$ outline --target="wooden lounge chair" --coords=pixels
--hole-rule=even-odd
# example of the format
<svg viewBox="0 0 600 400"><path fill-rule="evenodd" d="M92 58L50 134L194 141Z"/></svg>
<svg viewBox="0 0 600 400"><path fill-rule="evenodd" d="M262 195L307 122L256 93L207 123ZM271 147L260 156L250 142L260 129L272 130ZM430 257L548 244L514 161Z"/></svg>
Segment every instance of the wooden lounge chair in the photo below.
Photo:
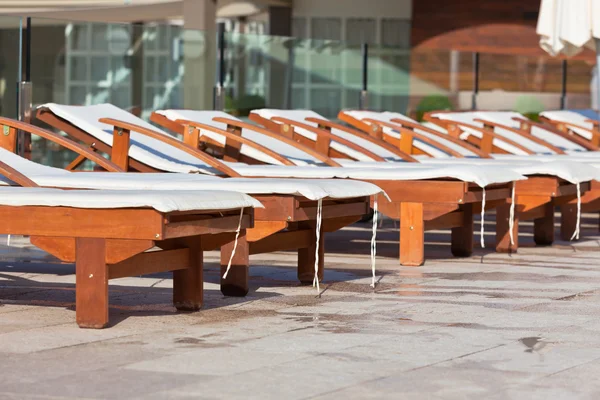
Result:
<svg viewBox="0 0 600 400"><path fill-rule="evenodd" d="M392 179L367 180L376 183L387 192L391 200L380 199L379 207L383 214L400 220L400 262L404 265L421 265L424 260L424 231L443 228L452 228L452 254L456 256L469 256L473 251L473 212L480 212L483 198L483 190L475 184L466 182L438 172L435 179L404 180ZM205 132L204 137L211 136L211 145L224 152L228 143L224 140L219 141L215 135L223 135L228 132L235 132L239 136L243 134L243 138L255 138L263 143L269 138L274 138L297 149L306 149L299 137L292 135L286 137L276 132L237 120L223 113L221 117L205 123L194 122L198 126L202 126ZM510 197L512 185L499 184L486 187L486 208L493 208ZM169 118L161 113L154 113L150 119L176 132L185 133L185 125L192 123L178 118ZM322 146L328 149L326 153L321 153L323 157L344 156L347 147L358 152L360 148L354 148L346 142L337 148ZM411 158L389 146L387 150L389 156L395 155L400 158ZM334 167L343 161L337 158L327 165ZM368 160L373 160L373 155L367 153L363 155ZM318 151L318 144L306 151ZM286 149L278 146L281 155ZM310 142L304 141L309 146Z"/></svg>
<svg viewBox="0 0 600 400"><path fill-rule="evenodd" d="M525 193L528 197L518 196L521 207L520 219L533 219L537 234L533 236L538 244L548 244L553 237L553 205L561 206L561 235L564 240L569 240L577 230L578 222L577 204L579 200L594 207L594 205L588 201L592 190L593 182L585 183L579 187L586 192L583 197L578 199L576 186L556 177L535 177L534 179L530 176L529 182L518 182L517 187L518 193ZM522 154L534 154L533 150L518 142L519 136L506 137L501 135L488 127L476 126L464 121L460 123L446 120L438 121L430 114L427 118L431 121L437 121L443 129L447 130L446 137L451 136L458 140L464 128L480 134L480 138L473 135L468 136L477 139L470 142L469 146L478 146L483 150L500 153L516 152ZM393 129L404 134L407 130L423 132L435 132L442 134L432 127L419 124L397 113L384 113L379 117L361 121L353 116L361 113L341 112L340 118L362 129L368 129L373 125L383 124L383 128ZM545 210L545 217L539 218L540 210ZM551 204L545 203L544 199L551 200ZM544 148L550 150L552 145ZM529 159L527 156L519 159Z"/></svg>
<svg viewBox="0 0 600 400"><path fill-rule="evenodd" d="M29 235L32 243L64 261L76 263L76 321L81 328L104 328L109 322L109 306L108 283L109 279L169 271L173 271L173 303L178 310L193 311L200 309L203 299L202 251L209 247L216 236L233 235L238 228L243 232L252 226L252 207L259 203L242 193L218 191L197 192L60 190L40 188L29 178L10 166L0 162L0 173L21 187L0 187L0 233L5 234ZM156 246L163 250L146 252ZM214 207L219 201L223 206ZM240 207L244 214L240 216Z"/></svg>
<svg viewBox="0 0 600 400"><path fill-rule="evenodd" d="M545 144L547 149L556 154L552 159L574 161L580 163L589 163L587 156L593 155L594 146L571 133L565 132L555 129L547 124L542 124L531 121L516 113L491 112L464 113L466 123L456 124L456 121L441 119L445 114L429 114L427 119L442 126L453 126L455 131L479 129L483 132L495 132L504 138L508 135L512 135L516 139L523 143L530 154L536 154L536 146L531 144ZM566 201L562 200L555 203L561 209L561 236L563 240L572 239L574 232L578 230L578 220L577 215L582 212L600 212L600 183L596 180L591 180L589 184L589 188L581 198ZM585 152L592 149L592 153Z"/></svg>
<svg viewBox="0 0 600 400"><path fill-rule="evenodd" d="M308 183L303 180L288 183L288 191L284 194L277 194L276 179L264 181L263 185L265 194L258 193L253 195L266 206L255 213L254 228L247 231L246 235L240 235L237 248L230 273L225 277L222 277L233 250L234 242L225 243L221 248L221 290L224 294L232 296L242 296L247 294L249 277L248 272L250 255L285 250L298 250L298 280L304 284L313 284L315 263L318 262L318 272L319 280L323 280L324 260L324 233L338 230L357 221L370 211L370 197L382 191L376 186L354 181L347 181L342 185L327 181L318 182L324 190L328 189L331 195L317 200L296 194L301 186ZM39 109L37 118L66 132L71 136L93 147L111 155L111 160L124 170L136 170L142 172L165 172L159 168L161 164L150 165L142 162L129 154L130 145L129 138L131 133L143 135L156 139L161 147L177 149L197 163L203 162L222 175L239 179L240 174L221 161L187 144L159 132L155 129L114 120L108 122L115 124L115 135L111 146L97 139L81 128L54 114L48 109ZM73 161L72 166L84 160L89 154L89 150L86 155ZM317 233L318 215L322 216L321 230ZM236 184L240 180L233 180L232 184Z"/></svg>
<svg viewBox="0 0 600 400"><path fill-rule="evenodd" d="M251 113L251 119L274 130L284 124L297 130L309 130L318 136L326 130L325 134L337 137L342 134L355 135L357 140L361 139L360 135L369 134L380 143L395 144L411 155L420 155L427 154L427 150L423 148L416 151L415 141L418 140L433 146L440 140L439 150L462 159L455 162L469 162L464 157L479 157L490 158L490 155L472 145L451 137L433 129L421 126L413 122L402 122L402 127L398 120L384 120L377 117L380 113L360 112L341 112L339 118L362 130L359 135L355 129L349 128L340 129L339 125L314 116L307 118L304 122L292 117L297 114L303 115L302 111L285 111L281 113L292 118L277 117L275 110L269 110L272 118L267 118L258 111ZM569 239L577 229L578 216L577 212L578 186L556 176L542 176L533 169L527 181L516 182L517 217L513 226L513 237L518 237L518 220L534 220L534 238L537 245L550 245L554 240L553 218L554 219L553 205L562 205L565 212L562 218L563 237L569 234ZM505 222L510 211L509 203L498 208L496 250L502 252L517 251L518 241L511 242L508 232L511 227ZM590 184L586 182L579 186L580 193L586 192ZM494 139L495 134L491 132L489 138ZM357 115L362 115L367 118L357 118ZM422 156L419 160L426 161ZM516 147L521 145L515 142Z"/></svg>
<svg viewBox="0 0 600 400"><path fill-rule="evenodd" d="M464 256L471 254L473 246L472 233L472 213L462 210L476 208L483 200L483 190L478 185L451 178L469 172L463 169L446 169L442 175L434 168L420 168L418 172L408 171L389 172L381 171L357 171L346 168L305 168L302 173L321 174L334 174L339 177L353 177L374 182L379 186L388 188L393 200L380 199L380 208L387 214L397 218L403 215L400 259L404 265L420 265L424 262L423 229L444 226L453 228L452 254ZM57 115L46 106L37 111L39 118L90 144L97 142L98 137L90 137L89 132L82 129L83 123L77 126ZM487 206L491 207L511 196L512 180L523 179L521 175L512 173L508 179L498 179L498 183L487 186ZM186 135L183 139L194 146L186 146L187 152L191 148L196 151L208 142L207 126L187 123ZM238 160L234 157L242 153L249 142L240 140L237 134L221 130L216 131L231 143L238 143L239 150L230 152L230 160ZM338 166L335 161L314 151L307 150L324 164ZM432 190L435 186L440 195L438 201L430 206ZM284 160L280 158L279 163L286 165L293 164L292 160ZM287 166L282 168L288 174L295 170ZM402 180L398 175L410 176L411 181ZM162 143L172 143L164 139L162 132ZM290 142L298 148L302 146L292 141ZM375 181L370 175L378 175ZM270 172L262 168L264 174ZM237 164L228 164L237 168ZM202 128L202 135L197 131ZM258 164L265 161L256 160ZM104 150L110 151L107 145ZM255 146L254 150L261 150Z"/></svg>
<svg viewBox="0 0 600 400"><path fill-rule="evenodd" d="M586 143L594 149L587 149L597 151L600 147L600 124L597 118L598 113L593 110L581 110L577 111L567 110L557 110L555 111L547 111L540 113L539 118L542 124L546 126L549 125L554 127L557 131L561 132L569 138Z"/></svg>

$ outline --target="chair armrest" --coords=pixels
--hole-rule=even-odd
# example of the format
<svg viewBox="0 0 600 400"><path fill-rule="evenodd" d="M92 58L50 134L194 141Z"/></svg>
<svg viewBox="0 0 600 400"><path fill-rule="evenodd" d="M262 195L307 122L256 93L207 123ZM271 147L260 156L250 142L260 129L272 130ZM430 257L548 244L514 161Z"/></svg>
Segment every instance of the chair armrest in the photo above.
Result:
<svg viewBox="0 0 600 400"><path fill-rule="evenodd" d="M592 124L594 129L597 130L599 129L600 125L600 121L593 119L586 119L585 122L590 123Z"/></svg>
<svg viewBox="0 0 600 400"><path fill-rule="evenodd" d="M321 127L331 130L332 129L337 129L351 134L361 138L383 148L404 160L410 162L417 162L417 160L408 154L400 150L396 147L386 142L382 139L375 138L363 132L328 120L310 117L305 120L318 124Z"/></svg>
<svg viewBox="0 0 600 400"><path fill-rule="evenodd" d="M403 136L410 136L439 149L455 157L459 158L463 158L463 155L457 151L450 148L426 136L412 130L403 127L397 124L391 123L389 122L370 119L364 119L364 121L369 123L376 124L396 130L401 133L401 141ZM429 155L433 157L430 153Z"/></svg>
<svg viewBox="0 0 600 400"><path fill-rule="evenodd" d="M439 132L434 129L421 125L421 124L410 121L403 120L398 118L395 118L391 121L402 126L407 127L412 130L418 129L426 132L437 137L450 141L455 144L462 147L471 152L472 152L481 158L492 158L488 153L478 148L467 142L453 136Z"/></svg>
<svg viewBox="0 0 600 400"><path fill-rule="evenodd" d="M213 132L226 138L226 142L225 146L231 145L230 141L238 144L231 146L236 148L239 150L242 144L260 151L282 163L283 165L294 166L295 164L287 158L272 150L253 141L241 136L241 128L235 127L230 131L217 128L213 126L189 120L179 119L174 122L184 125L184 142L188 136L196 136L191 139L197 143L200 139L200 130L205 130Z"/></svg>
<svg viewBox="0 0 600 400"><path fill-rule="evenodd" d="M346 139L340 137L332 133L327 129L321 129L305 123L282 117L275 117L271 119L275 122L293 127L305 129L317 135L317 139L314 146L323 153L326 151L328 156L331 151L330 143L332 140L349 148L365 155L378 162L385 162L385 159L370 151Z"/></svg>
<svg viewBox="0 0 600 400"><path fill-rule="evenodd" d="M63 136L39 127L27 123L6 118L0 116L0 125L4 125L4 131L2 135L2 140L0 140L0 146L12 152L16 151L16 131L19 130L25 131L43 138L59 145L78 154L95 163L110 172L124 172L124 170L100 155L86 147Z"/></svg>
<svg viewBox="0 0 600 400"><path fill-rule="evenodd" d="M241 175L227 165L207 154L193 147L188 145L173 137L138 125L110 118L101 118L99 122L111 125L115 128L116 131L121 130L127 133L127 150L129 147L129 133L132 131L149 137L176 148L193 156L226 175L230 177L240 177Z"/></svg>
<svg viewBox="0 0 600 400"><path fill-rule="evenodd" d="M23 187L40 187L36 183L17 170L5 163L0 161L0 174Z"/></svg>
<svg viewBox="0 0 600 400"><path fill-rule="evenodd" d="M244 122L222 117L219 117L212 119L216 122L227 124L229 127L241 129L248 129L275 139L294 147L308 154L329 166L341 167L341 165L329 157L309 147L299 143L293 139L289 137L255 125Z"/></svg>
<svg viewBox="0 0 600 400"><path fill-rule="evenodd" d="M563 131L556 126L549 122L545 123L541 123L517 117L513 117L513 120L520 122L522 126L526 124L537 127L541 129L546 130L552 133L562 137L579 145L587 150L594 151L600 150L599 146L594 144L589 140L580 136L569 129L565 126ZM597 134L597 132L591 131L592 139L596 138L600 138L600 134Z"/></svg>
<svg viewBox="0 0 600 400"><path fill-rule="evenodd" d="M541 139L521 130L499 123L493 121L489 121L484 119L477 118L473 121L484 124L484 127L493 129L496 128L504 129L514 133L549 149L557 153L562 155L566 154L565 151Z"/></svg>
<svg viewBox="0 0 600 400"><path fill-rule="evenodd" d="M447 121L449 125L453 125L459 127L466 127L470 129L475 130L481 133L485 140L489 140L491 145L491 141L495 140L502 141L515 147L529 155L535 154L530 150L518 143L510 139L508 139L488 129L483 128L470 124L461 122ZM491 152L491 148L486 151ZM482 149L485 151L487 149Z"/></svg>

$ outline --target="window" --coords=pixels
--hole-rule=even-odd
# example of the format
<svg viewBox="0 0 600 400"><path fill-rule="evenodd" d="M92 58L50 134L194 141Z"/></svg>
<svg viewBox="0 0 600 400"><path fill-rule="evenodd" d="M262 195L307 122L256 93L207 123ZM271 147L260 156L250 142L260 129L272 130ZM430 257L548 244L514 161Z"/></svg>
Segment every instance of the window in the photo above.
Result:
<svg viewBox="0 0 600 400"><path fill-rule="evenodd" d="M341 40L342 37L341 32L342 22L340 18L311 18L311 39L337 40Z"/></svg>
<svg viewBox="0 0 600 400"><path fill-rule="evenodd" d="M374 44L377 42L376 37L377 32L376 27L376 20L372 19L365 19L351 18L346 21L345 40L347 46L357 47L365 43L370 44Z"/></svg>
<svg viewBox="0 0 600 400"><path fill-rule="evenodd" d="M391 47L395 48L408 49L410 48L410 21L401 19L381 19L381 44L386 47Z"/></svg>
<svg viewBox="0 0 600 400"><path fill-rule="evenodd" d="M304 39L308 37L307 32L307 18L301 17L293 17L292 20L292 37L295 37Z"/></svg>
<svg viewBox="0 0 600 400"><path fill-rule="evenodd" d="M121 107L131 107L131 70L126 63L131 40L131 26L127 25L82 23L84 24L68 24L66 30L66 85L66 104L86 105L110 102Z"/></svg>
<svg viewBox="0 0 600 400"><path fill-rule="evenodd" d="M164 25L150 26L143 27L143 68L142 117L146 119L155 109L168 108L183 108L181 85L183 74L183 63L181 57L181 28L177 26Z"/></svg>

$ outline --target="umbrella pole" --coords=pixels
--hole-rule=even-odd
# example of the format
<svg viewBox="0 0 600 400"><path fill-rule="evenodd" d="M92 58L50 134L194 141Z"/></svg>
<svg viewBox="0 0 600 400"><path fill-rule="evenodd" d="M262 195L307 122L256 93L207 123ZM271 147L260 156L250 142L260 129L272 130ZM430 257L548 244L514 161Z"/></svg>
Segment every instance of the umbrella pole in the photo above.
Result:
<svg viewBox="0 0 600 400"><path fill-rule="evenodd" d="M600 39L596 38L595 37L596 57L596 73L597 71L596 79L596 91L597 89L596 96L596 110L600 109L600 55Z"/></svg>

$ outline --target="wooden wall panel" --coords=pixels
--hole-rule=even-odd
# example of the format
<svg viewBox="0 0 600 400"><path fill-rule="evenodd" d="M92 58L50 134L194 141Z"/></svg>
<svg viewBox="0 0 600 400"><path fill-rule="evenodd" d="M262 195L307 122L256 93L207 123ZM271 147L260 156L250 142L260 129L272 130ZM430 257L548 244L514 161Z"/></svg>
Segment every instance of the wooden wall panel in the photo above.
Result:
<svg viewBox="0 0 600 400"><path fill-rule="evenodd" d="M463 0L459 1L437 0L418 0L413 2L412 28L411 37L412 46L415 47L429 40L453 31L463 30L466 28L482 26L493 24L511 24L535 27L539 8L540 0ZM483 37L466 35L462 37L463 45L486 45L490 47L497 47L503 45L514 46L514 42L508 42L510 36L504 31L499 30L490 32Z"/></svg>

